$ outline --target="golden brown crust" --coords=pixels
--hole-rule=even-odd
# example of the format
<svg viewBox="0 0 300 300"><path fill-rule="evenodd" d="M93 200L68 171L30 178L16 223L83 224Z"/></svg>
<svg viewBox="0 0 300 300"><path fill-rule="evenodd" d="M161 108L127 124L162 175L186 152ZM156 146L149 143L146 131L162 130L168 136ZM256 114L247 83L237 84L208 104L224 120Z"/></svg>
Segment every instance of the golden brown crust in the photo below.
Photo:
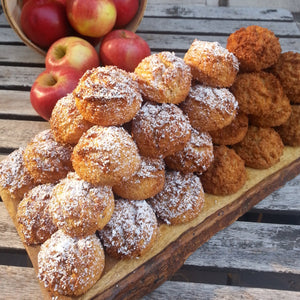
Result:
<svg viewBox="0 0 300 300"><path fill-rule="evenodd" d="M204 41L194 40L184 57L185 63L191 67L193 79L195 79L201 83L207 85L214 87L230 87L234 81L235 78L239 70L239 63L237 58L225 48L224 48L217 42L208 42Z"/></svg>
<svg viewBox="0 0 300 300"><path fill-rule="evenodd" d="M26 147L24 151L24 162L31 175L34 179L36 183L40 184L47 183L54 183L66 176L68 172L72 170L71 158L72 148L70 145L56 142L53 134L50 130L44 130L35 136L29 143Z"/></svg>
<svg viewBox="0 0 300 300"><path fill-rule="evenodd" d="M104 229L99 232L101 238L103 242L103 245L107 254L118 259L131 258L136 258L141 256L151 249L158 235L158 226L156 217L151 207L145 200L135 201L131 201L123 199L117 199L114 212L111 219Z"/></svg>
<svg viewBox="0 0 300 300"><path fill-rule="evenodd" d="M207 171L200 175L200 179L202 183L205 192L210 194L217 195L229 195L234 193L238 191L245 183L247 179L247 175L244 162L240 156L233 150L224 145L219 146L214 146L214 160L213 162Z"/></svg>
<svg viewBox="0 0 300 300"><path fill-rule="evenodd" d="M78 110L75 103L75 99L72 93L64 97L59 100L56 104L52 112L49 122L56 141L62 143L66 143L74 145L76 144L83 133L90 128L93 124L85 120Z"/></svg>
<svg viewBox="0 0 300 300"><path fill-rule="evenodd" d="M240 71L245 72L259 71L269 67L276 63L278 59L281 52L281 46L278 39L271 30L256 25L252 25L245 28L241 28L230 35L227 40L227 44L226 48L235 55L238 59L240 63Z"/></svg>
<svg viewBox="0 0 300 300"><path fill-rule="evenodd" d="M121 125L131 120L140 108L142 101L142 97L138 89L138 84L134 81L129 73L114 66L107 66L105 67L100 67L89 70L82 76L77 86L73 92L76 100L76 105L83 117L91 123L103 126Z"/></svg>
<svg viewBox="0 0 300 300"><path fill-rule="evenodd" d="M178 171L168 171L166 174L166 179L164 189L155 196L149 199L149 203L152 207L156 214L161 220L170 225L181 224L191 221L198 216L201 211L204 204L204 192L200 181L198 177L192 173L183 174Z"/></svg>
<svg viewBox="0 0 300 300"><path fill-rule="evenodd" d="M49 212L58 229L62 229L65 233L73 237L84 237L93 234L98 230L100 230L107 224L110 219L114 209L114 197L111 186L95 186L83 180L75 173L71 172L55 186L49 206Z"/></svg>
<svg viewBox="0 0 300 300"><path fill-rule="evenodd" d="M241 141L245 136L247 132L248 128L248 116L242 112L238 112L233 120L230 124L226 126L221 129L209 132L212 138L213 143L219 145L232 145L237 143Z"/></svg>
<svg viewBox="0 0 300 300"><path fill-rule="evenodd" d="M192 126L200 132L206 132L222 128L230 124L236 115L238 104L233 94L227 88L215 88L197 84L192 87L188 96L184 102L180 106L183 111L188 117Z"/></svg>
<svg viewBox="0 0 300 300"><path fill-rule="evenodd" d="M283 153L284 146L282 141L278 133L272 128L264 128L252 126L249 126L248 131L244 139L239 143L233 146L238 155L245 161L245 165L252 168L259 169L265 169L270 167L279 162L280 158Z"/></svg>
<svg viewBox="0 0 300 300"><path fill-rule="evenodd" d="M283 87L284 91L292 103L300 103L300 53L291 51L282 53L281 54L277 62L269 69L280 81Z"/></svg>
<svg viewBox="0 0 300 300"><path fill-rule="evenodd" d="M294 146L300 146L300 106L298 105L291 105L292 109L292 111L290 117L285 123L280 126L276 128L276 130L279 134L282 140L285 145Z"/></svg>
<svg viewBox="0 0 300 300"><path fill-rule="evenodd" d="M240 110L245 113L257 117L252 120L261 126L268 127L277 126L286 121L291 112L290 104L288 99L284 93L281 85L278 79L272 74L262 71L258 72L244 73L237 76L236 80L231 88L232 93L234 94L239 105Z"/></svg>
<svg viewBox="0 0 300 300"><path fill-rule="evenodd" d="M104 269L105 260L103 248L99 239L94 235L83 238L73 238L65 234L61 230L57 230L41 247L38 257L38 277L41 282L49 292L51 296L58 296L62 295L69 296L78 296L83 294L97 282L101 275Z"/></svg>
<svg viewBox="0 0 300 300"><path fill-rule="evenodd" d="M23 242L29 245L36 244L40 244L46 241L57 229L53 222L48 210L49 204L53 190L55 184L44 184L35 187L27 193L19 204L16 217L17 223L18 232Z"/></svg>
<svg viewBox="0 0 300 300"><path fill-rule="evenodd" d="M191 132L191 126L187 118L183 113L180 108L173 104L158 104L146 102L133 120L132 125L132 134L142 156L157 157L165 157L183 149L185 144L187 143L190 138Z"/></svg>
<svg viewBox="0 0 300 300"><path fill-rule="evenodd" d="M184 173L191 173L196 172L201 173L207 170L213 159L213 145L211 137L208 133L200 133L196 130L192 128L190 140L187 143L182 151L177 152L172 155L166 157L165 161L168 167L174 170L180 171Z"/></svg>
<svg viewBox="0 0 300 300"><path fill-rule="evenodd" d="M112 186L118 183L122 180L127 179L136 173L140 166L141 160L137 147L130 135L121 127L109 126L111 127L103 127L95 125L85 132L74 149L72 156L72 164L77 174L83 179L93 184L109 185Z"/></svg>
<svg viewBox="0 0 300 300"><path fill-rule="evenodd" d="M35 186L34 180L29 171L25 165L24 160L24 147L19 148L8 155L5 159L0 162L0 193L2 197L10 198L17 202L22 200L25 193Z"/></svg>
<svg viewBox="0 0 300 300"><path fill-rule="evenodd" d="M166 51L151 55L143 59L136 68L134 72L136 80L139 84L142 93L146 100L162 103L172 103L177 104L183 101L188 94L191 84L192 77L190 67L186 65L182 58L177 57L172 53Z"/></svg>
<svg viewBox="0 0 300 300"><path fill-rule="evenodd" d="M125 199L134 200L143 200L152 197L162 190L165 180L165 165L163 159L146 157L141 157L141 166L137 173L135 174L127 180L123 181L118 184L113 186L114 193L121 197Z"/></svg>

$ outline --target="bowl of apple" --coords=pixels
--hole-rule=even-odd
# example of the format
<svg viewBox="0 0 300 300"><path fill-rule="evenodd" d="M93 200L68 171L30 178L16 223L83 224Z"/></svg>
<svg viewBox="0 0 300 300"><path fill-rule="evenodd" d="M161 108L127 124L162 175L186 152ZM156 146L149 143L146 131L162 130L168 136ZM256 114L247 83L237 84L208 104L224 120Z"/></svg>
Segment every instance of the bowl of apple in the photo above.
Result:
<svg viewBox="0 0 300 300"><path fill-rule="evenodd" d="M143 17L147 4L147 0L52 0L1 0L2 8L11 27L25 44L41 54L46 55L48 48L58 39L65 36L78 36L84 38L94 46L98 44L105 35L114 29L121 28L134 32L136 31Z"/></svg>

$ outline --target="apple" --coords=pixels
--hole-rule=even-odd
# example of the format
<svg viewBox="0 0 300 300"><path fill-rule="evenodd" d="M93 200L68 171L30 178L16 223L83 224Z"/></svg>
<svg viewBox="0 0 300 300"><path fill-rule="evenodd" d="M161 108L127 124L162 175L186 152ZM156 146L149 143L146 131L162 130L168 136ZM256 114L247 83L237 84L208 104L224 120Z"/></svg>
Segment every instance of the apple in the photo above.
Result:
<svg viewBox="0 0 300 300"><path fill-rule="evenodd" d="M58 100L74 90L82 74L73 68L65 68L54 68L50 70L47 69L38 75L31 88L30 95L30 100L33 107L40 116L46 120L50 119L52 111L55 105Z"/></svg>
<svg viewBox="0 0 300 300"><path fill-rule="evenodd" d="M53 43L48 50L46 55L45 60L46 69L49 69L59 67L61 68L70 67L74 68L83 74L85 71L94 67L98 67L100 63L97 51L90 43L83 39L78 37L71 36L60 39Z"/></svg>
<svg viewBox="0 0 300 300"><path fill-rule="evenodd" d="M107 34L103 39L100 45L99 52L100 60L103 65L114 65L129 72L133 72L136 67L142 59L151 54L150 48L147 42L138 35L133 32L123 29L117 29L119 30L114 30Z"/></svg>
<svg viewBox="0 0 300 300"><path fill-rule="evenodd" d="M46 49L54 42L58 39L65 36L69 35L72 29L68 21L66 13L66 9L64 5L58 1L48 0L32 0L27 2L26 2L24 6L22 7L20 19L21 27L24 33L33 43L42 48Z"/></svg>
<svg viewBox="0 0 300 300"><path fill-rule="evenodd" d="M128 24L134 17L136 14L138 10L139 6L139 0L114 0L117 12L117 17L115 25L115 28L121 28Z"/></svg>
<svg viewBox="0 0 300 300"><path fill-rule="evenodd" d="M81 34L87 36L96 38L101 37L111 31L115 24L117 13L115 5L113 0L67 0L66 7L67 15L70 23L75 30Z"/></svg>

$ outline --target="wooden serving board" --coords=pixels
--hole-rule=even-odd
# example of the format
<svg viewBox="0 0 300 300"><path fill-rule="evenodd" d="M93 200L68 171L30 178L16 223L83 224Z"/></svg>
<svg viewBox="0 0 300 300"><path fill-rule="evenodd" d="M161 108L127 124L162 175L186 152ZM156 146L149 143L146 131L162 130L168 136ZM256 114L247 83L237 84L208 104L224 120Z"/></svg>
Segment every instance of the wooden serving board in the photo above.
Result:
<svg viewBox="0 0 300 300"><path fill-rule="evenodd" d="M258 170L247 168L248 179L244 187L234 194L229 196L216 196L205 194L205 204L203 210L197 218L190 222L182 225L170 226L161 223L159 237L153 248L144 256L138 259L124 260L117 260L107 257L104 273L100 279L87 293L80 297L75 298L65 297L61 297L58 299L135 299L144 295L156 288L174 274L182 265L187 258L200 246L219 231L228 226L269 194L300 173L300 147L284 147L284 153L279 163L268 169L264 170ZM5 197L5 195L1 195L7 209L11 217L15 224L16 203ZM24 245L32 262L35 270L37 270L37 255L39 250L39 246L32 247ZM52 299L46 290L41 286L45 299Z"/></svg>

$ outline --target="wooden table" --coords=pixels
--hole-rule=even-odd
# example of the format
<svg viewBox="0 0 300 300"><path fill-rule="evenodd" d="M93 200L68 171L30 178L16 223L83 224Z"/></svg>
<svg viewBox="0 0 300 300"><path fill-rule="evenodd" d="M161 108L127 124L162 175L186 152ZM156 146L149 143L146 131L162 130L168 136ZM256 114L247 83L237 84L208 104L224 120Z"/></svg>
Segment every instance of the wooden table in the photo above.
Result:
<svg viewBox="0 0 300 300"><path fill-rule="evenodd" d="M300 299L300 175L287 182L281 189L272 193L232 225L217 234L190 256L173 277L143 299ZM162 1L158 3L150 0L138 32L149 44L153 53L164 50L170 50L182 57L192 41L196 38L209 41L218 41L225 46L228 35L241 27L256 24L271 29L280 39L283 51L293 50L300 51L300 32L290 12L282 9L242 9L207 7L198 4L169 4ZM48 126L35 112L30 105L29 96L30 88L35 78L44 69L44 58L24 45L9 26L3 14L0 14L0 160L13 150L27 143L32 136ZM2 202L0 204L0 299L41 299L41 294L38 283L23 246Z"/></svg>

